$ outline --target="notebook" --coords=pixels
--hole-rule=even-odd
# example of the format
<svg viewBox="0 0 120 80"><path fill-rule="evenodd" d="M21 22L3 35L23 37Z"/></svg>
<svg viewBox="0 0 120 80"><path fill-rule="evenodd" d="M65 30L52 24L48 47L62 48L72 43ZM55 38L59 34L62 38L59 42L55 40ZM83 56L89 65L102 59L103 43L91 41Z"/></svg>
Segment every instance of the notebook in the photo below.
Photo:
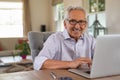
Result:
<svg viewBox="0 0 120 80"><path fill-rule="evenodd" d="M88 78L96 78L109 76L116 75L120 74L120 35L106 35L102 36L98 36L96 40L96 45L94 54L91 68L90 73L80 69L69 69L68 71L72 72L85 77Z"/></svg>

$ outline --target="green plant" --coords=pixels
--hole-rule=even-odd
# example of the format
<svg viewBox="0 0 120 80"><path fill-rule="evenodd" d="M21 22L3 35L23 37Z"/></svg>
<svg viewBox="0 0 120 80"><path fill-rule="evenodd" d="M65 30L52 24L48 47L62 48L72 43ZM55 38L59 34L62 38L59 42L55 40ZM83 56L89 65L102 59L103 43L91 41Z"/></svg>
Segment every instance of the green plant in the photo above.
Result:
<svg viewBox="0 0 120 80"><path fill-rule="evenodd" d="M22 50L19 52L17 52L17 55L23 56L24 55L29 55L30 54L30 50L29 45L26 41L21 42L23 43L17 44L15 46L15 50Z"/></svg>

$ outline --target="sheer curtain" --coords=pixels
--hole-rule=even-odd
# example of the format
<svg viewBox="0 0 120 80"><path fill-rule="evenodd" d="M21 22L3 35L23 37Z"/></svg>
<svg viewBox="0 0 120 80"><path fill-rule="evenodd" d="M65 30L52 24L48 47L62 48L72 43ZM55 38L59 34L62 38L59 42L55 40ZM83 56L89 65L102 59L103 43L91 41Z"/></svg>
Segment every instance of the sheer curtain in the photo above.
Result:
<svg viewBox="0 0 120 80"><path fill-rule="evenodd" d="M22 0L23 2L23 35L26 36L27 36L28 32L32 30L31 25L31 20L30 11L29 0Z"/></svg>
<svg viewBox="0 0 120 80"><path fill-rule="evenodd" d="M52 0L53 12L54 10L53 15L54 13L54 19L53 23L55 28L55 31L63 31L64 27L63 23L63 19L64 15L63 17L64 13L63 9L64 10L63 0Z"/></svg>

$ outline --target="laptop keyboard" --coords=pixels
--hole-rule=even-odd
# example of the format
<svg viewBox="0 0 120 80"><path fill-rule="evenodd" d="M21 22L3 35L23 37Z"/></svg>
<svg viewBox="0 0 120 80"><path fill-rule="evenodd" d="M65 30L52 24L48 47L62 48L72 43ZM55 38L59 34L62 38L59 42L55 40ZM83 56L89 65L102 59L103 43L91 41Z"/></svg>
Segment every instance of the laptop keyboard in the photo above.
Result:
<svg viewBox="0 0 120 80"><path fill-rule="evenodd" d="M90 71L85 71L85 73L90 74Z"/></svg>

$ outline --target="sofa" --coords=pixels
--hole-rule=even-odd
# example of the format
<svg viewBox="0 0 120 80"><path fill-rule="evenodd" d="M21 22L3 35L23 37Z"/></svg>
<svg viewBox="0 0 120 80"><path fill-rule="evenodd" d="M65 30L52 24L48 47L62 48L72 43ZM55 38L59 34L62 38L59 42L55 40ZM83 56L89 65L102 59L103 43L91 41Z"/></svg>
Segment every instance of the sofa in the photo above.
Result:
<svg viewBox="0 0 120 80"><path fill-rule="evenodd" d="M1 47L0 52L0 57L7 56L11 56L14 52L15 54L16 49L15 51L15 45L18 44L18 40L22 38L0 38L0 49Z"/></svg>
<svg viewBox="0 0 120 80"><path fill-rule="evenodd" d="M43 47L44 42L45 42L50 35L54 33L55 32L37 32L32 31L28 32L28 39L30 48L33 61L34 61L35 58Z"/></svg>
<svg viewBox="0 0 120 80"><path fill-rule="evenodd" d="M20 52L22 51L20 50L15 50L15 46L22 43L24 40L25 42L28 41L27 37L17 37L19 38L15 37L17 38L0 38L0 57L7 56L12 56L12 55L17 53Z"/></svg>

